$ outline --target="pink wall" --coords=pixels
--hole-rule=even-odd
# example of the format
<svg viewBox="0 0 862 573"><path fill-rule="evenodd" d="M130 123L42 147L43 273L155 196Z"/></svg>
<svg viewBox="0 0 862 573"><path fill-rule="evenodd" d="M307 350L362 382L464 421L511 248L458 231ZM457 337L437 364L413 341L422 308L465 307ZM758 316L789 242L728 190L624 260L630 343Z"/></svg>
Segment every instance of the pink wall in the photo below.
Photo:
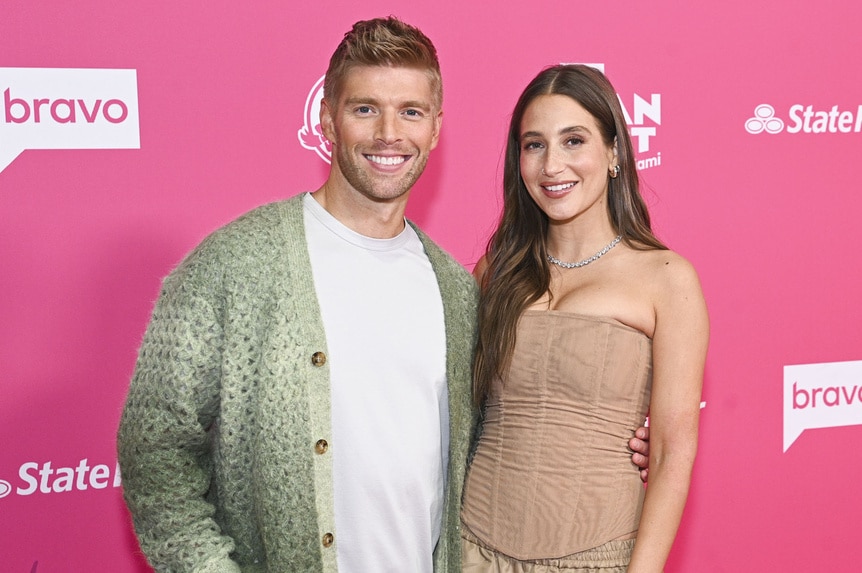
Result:
<svg viewBox="0 0 862 573"><path fill-rule="evenodd" d="M862 555L856 533L861 504L855 482L862 464L851 445L862 437L862 358L862 261L857 218L862 207L856 170L862 157L862 75L858 71L862 9L852 3L784 1L706 3L652 2L457 2L448 0L407 7L387 2L275 2L147 3L98 0L48 1L4 0L0 15L0 92L10 91L0 110L0 458L0 572L147 572L137 548L115 478L115 430L134 360L161 279L206 233L259 204L317 188L326 175L327 163L299 143L306 101L342 34L358 19L393 13L422 28L437 44L443 68L446 101L442 139L411 199L410 215L469 268L478 258L498 213L501 152L507 117L521 88L542 66L559 62L601 63L617 88L638 135L648 146L638 156L658 234L699 268L713 320L698 457L691 498L667 571L852 571ZM82 100L88 114L97 101L122 100L130 115L115 123L100 115L88 123L80 104L71 123L69 106L44 104L40 125L29 119L15 99ZM51 69L132 70L112 84L105 75L72 74L65 85ZM748 133L760 104L773 106L772 132ZM820 387L820 403L804 405L799 389L812 393ZM16 68L41 69L31 78ZM787 366L838 363L809 369Z"/></svg>

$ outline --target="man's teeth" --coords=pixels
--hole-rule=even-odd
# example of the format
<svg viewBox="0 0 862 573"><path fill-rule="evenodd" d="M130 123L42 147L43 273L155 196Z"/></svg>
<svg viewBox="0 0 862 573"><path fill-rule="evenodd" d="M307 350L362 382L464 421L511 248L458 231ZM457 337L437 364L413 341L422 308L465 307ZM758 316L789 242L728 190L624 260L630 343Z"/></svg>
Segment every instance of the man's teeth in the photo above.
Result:
<svg viewBox="0 0 862 573"><path fill-rule="evenodd" d="M557 192L562 191L573 186L575 184L572 182L568 183L558 185L546 186L545 187L547 190L553 192Z"/></svg>
<svg viewBox="0 0 862 573"><path fill-rule="evenodd" d="M407 159L403 156L382 156L368 155L367 158L371 161L378 164L385 165L397 165L402 163Z"/></svg>

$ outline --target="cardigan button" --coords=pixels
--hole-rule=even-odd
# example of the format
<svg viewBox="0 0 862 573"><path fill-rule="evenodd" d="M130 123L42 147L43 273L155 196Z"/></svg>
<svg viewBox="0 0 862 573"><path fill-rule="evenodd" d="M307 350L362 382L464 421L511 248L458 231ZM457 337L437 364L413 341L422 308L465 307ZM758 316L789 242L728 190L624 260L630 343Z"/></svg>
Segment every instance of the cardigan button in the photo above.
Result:
<svg viewBox="0 0 862 573"><path fill-rule="evenodd" d="M315 447L315 452L318 454L323 454L327 452L328 448L328 443L325 439L321 439L316 442Z"/></svg>
<svg viewBox="0 0 862 573"><path fill-rule="evenodd" d="M327 533L323 535L322 540L322 545L326 548L328 548L333 544L334 540L334 535L331 533Z"/></svg>
<svg viewBox="0 0 862 573"><path fill-rule="evenodd" d="M314 366L319 367L324 365L326 361L326 355L322 352L318 351L313 354L311 358L311 361Z"/></svg>

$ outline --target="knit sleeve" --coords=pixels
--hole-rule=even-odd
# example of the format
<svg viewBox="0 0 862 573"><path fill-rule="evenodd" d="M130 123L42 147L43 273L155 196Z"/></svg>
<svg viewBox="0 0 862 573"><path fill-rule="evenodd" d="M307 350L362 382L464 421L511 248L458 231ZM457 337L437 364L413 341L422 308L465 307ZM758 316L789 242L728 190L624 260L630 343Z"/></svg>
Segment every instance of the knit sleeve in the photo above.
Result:
<svg viewBox="0 0 862 573"><path fill-rule="evenodd" d="M118 436L118 452L125 496L142 549L157 572L237 573L241 568L229 557L235 546L232 539L223 535L213 518L215 507L204 499L211 483L212 468L211 449L207 431L214 422L218 406L222 331L213 285L194 280L193 263L187 261L166 279L145 335L121 420Z"/></svg>

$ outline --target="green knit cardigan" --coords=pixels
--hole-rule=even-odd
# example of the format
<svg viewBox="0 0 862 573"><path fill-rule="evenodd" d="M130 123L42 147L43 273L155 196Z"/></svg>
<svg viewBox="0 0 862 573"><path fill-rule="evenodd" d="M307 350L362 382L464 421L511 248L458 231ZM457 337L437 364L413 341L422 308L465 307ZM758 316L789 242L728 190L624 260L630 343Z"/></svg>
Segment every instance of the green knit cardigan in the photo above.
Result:
<svg viewBox="0 0 862 573"><path fill-rule="evenodd" d="M334 525L329 366L311 356L328 352L304 236L302 196L263 206L211 234L165 280L142 345L118 432L118 450L126 502L142 549L157 571L201 573L336 571L335 551L339 537ZM454 573L460 571L459 511L469 445L476 424L475 410L470 406L471 360L475 333L477 290L468 272L417 229L440 285L447 338L447 376L449 389L450 449L442 534L434 553L435 572ZM331 442L328 451L316 453L318 439ZM334 534L334 544L322 542L327 533Z"/></svg>

